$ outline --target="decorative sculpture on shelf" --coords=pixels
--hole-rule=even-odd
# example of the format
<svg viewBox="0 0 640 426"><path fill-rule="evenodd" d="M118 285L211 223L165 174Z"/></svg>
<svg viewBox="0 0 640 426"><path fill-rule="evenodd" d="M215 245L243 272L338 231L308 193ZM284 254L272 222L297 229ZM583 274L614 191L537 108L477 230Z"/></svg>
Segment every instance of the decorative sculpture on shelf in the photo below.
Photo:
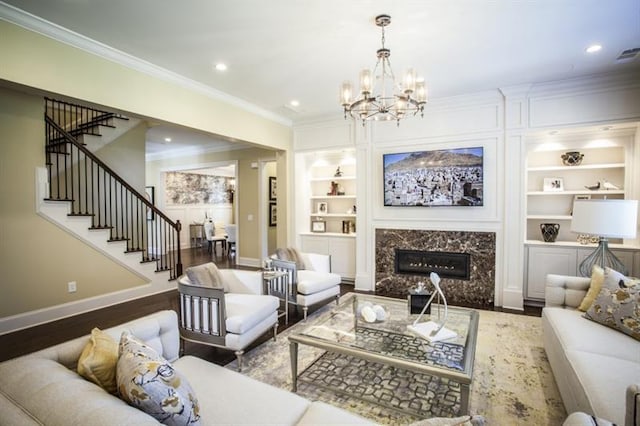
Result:
<svg viewBox="0 0 640 426"><path fill-rule="evenodd" d="M327 195L332 196L338 195L338 183L334 181L332 181L331 184L330 192L327 193Z"/></svg>
<svg viewBox="0 0 640 426"><path fill-rule="evenodd" d="M338 166L334 175L334 177L342 177L343 173L340 169L340 167Z"/></svg>
<svg viewBox="0 0 640 426"><path fill-rule="evenodd" d="M435 286L435 290L425 305L423 309L412 325L408 325L407 329L419 337L424 339L431 343L456 337L458 333L444 327L447 319L448 311L446 299L439 285L440 281L439 275L431 271L430 278L431 283ZM444 316L441 322L431 321L420 323L418 323L430 305L436 295L442 298L444 309Z"/></svg>

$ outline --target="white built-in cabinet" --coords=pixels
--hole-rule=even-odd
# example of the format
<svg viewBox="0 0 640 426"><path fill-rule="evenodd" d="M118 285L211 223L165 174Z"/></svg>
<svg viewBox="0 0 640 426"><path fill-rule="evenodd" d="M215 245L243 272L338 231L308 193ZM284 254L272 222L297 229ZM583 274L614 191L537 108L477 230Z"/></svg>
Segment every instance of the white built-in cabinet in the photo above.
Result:
<svg viewBox="0 0 640 426"><path fill-rule="evenodd" d="M525 268L527 272L526 281L526 299L534 301L543 301L545 297L545 280L547 274L555 274L575 276L579 276L579 264L595 249L596 245L583 246L576 243L549 243L545 244L527 244L525 248ZM637 271L640 267L637 248L625 248L621 245L614 245L609 247L614 254L625 266L630 272Z"/></svg>
<svg viewBox="0 0 640 426"><path fill-rule="evenodd" d="M344 280L354 280L355 276L355 238L352 236L341 236L333 235L329 236L311 235L301 235L301 248L303 252L310 252L330 255L332 272L340 275Z"/></svg>
<svg viewBox="0 0 640 426"><path fill-rule="evenodd" d="M628 198L626 190L632 180L627 171L629 162L632 157L632 146L624 135L610 136L601 131L574 134L565 138L539 136L528 147L525 169L526 206L524 279L525 283L525 300L544 302L545 278L547 274L579 275L579 266L583 259L593 252L597 244L580 244L575 233L571 232L571 224L573 203L577 197L617 199ZM622 240L610 239L610 247L616 256L623 262L630 272L637 274L640 268L640 253L637 247L625 244ZM544 242L540 224L559 224L559 231L555 242ZM568 151L578 151L585 155L580 165L564 165L561 156ZM619 189L588 189L605 181L613 184ZM545 186L545 181L561 181L560 188Z"/></svg>

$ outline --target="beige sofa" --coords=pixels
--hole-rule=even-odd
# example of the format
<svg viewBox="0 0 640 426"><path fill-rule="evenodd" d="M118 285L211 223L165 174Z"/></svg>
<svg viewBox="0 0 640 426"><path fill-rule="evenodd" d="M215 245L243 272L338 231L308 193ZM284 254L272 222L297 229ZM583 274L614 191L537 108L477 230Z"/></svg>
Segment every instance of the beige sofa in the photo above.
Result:
<svg viewBox="0 0 640 426"><path fill-rule="evenodd" d="M174 311L162 311L107 330L108 334L117 339L125 329L152 347L166 358L189 382L200 402L201 424L271 424L292 425L331 424L372 424L368 420L321 402L312 402L292 393L257 381L214 364L192 356L179 357L179 334L177 316ZM42 424L54 426L89 425L136 425L159 424L154 418L131 406L76 373L77 360L90 337L85 336L21 357L0 363L0 425L37 425Z"/></svg>
<svg viewBox="0 0 640 426"><path fill-rule="evenodd" d="M629 336L583 317L584 313L576 309L580 304L589 289L590 278L556 275L551 274L547 276L545 293L546 305L542 313L544 347L565 406L568 413L581 412L622 425L631 426L640 426L640 343ZM589 416L582 414L572 414L567 421L566 425L592 424Z"/></svg>

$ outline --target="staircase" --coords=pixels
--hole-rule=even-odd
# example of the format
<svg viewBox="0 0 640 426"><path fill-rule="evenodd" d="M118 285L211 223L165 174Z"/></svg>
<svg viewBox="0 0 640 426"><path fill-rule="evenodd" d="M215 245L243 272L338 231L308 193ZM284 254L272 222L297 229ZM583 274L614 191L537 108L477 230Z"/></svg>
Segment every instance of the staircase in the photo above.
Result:
<svg viewBox="0 0 640 426"><path fill-rule="evenodd" d="M66 229L128 268L151 281L157 281L157 274L168 275L165 281L174 280L183 273L180 252L180 221L174 222L96 156L94 152L106 143L104 139L105 130L111 134L111 140L126 131L128 118L117 114L47 98L45 102L46 169L39 172L40 191L45 202L40 203L39 213Z"/></svg>

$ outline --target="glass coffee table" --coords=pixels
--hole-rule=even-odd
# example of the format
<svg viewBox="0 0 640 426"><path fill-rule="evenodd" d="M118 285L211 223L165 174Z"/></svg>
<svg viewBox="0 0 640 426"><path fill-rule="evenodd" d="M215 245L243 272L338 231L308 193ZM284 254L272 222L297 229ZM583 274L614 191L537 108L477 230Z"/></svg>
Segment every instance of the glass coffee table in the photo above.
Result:
<svg viewBox="0 0 640 426"><path fill-rule="evenodd" d="M351 294L342 298L340 304L328 314L326 318L289 337L292 374L292 391L297 392L298 382L298 348L300 344L315 347L332 354L337 354L355 359L363 365L369 363L376 371L390 366L393 376L397 371L408 371L454 383L459 388L458 415L467 414L477 338L478 314L476 310L454 307L449 307L446 328L457 332L457 337L443 341L430 343L407 330L407 326L413 323L418 316L409 314L408 304L406 300L389 298L360 294ZM362 304L367 303L383 306L386 315L384 320L368 323L357 313ZM444 315L444 306L432 305L430 315L424 315L420 321L437 320L438 315ZM418 383L411 384L410 388L432 387L421 378ZM372 381L379 380L371 377L371 373L364 373L363 378ZM357 366L351 368L351 372L362 368ZM340 376L335 381L343 381ZM353 376L347 380L353 381Z"/></svg>

